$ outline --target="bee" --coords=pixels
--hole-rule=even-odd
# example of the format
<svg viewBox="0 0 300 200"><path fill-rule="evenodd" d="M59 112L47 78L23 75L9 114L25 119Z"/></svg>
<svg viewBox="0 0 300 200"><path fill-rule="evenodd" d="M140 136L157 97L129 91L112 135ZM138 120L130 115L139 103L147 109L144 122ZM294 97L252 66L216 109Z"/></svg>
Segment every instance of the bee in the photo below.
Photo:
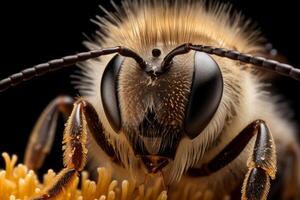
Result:
<svg viewBox="0 0 300 200"><path fill-rule="evenodd" d="M64 159L64 168L59 175L60 179L43 195L36 199L48 199L57 196L86 165L88 156L94 166L107 165L113 167L117 177L129 176L139 184L145 182L145 176L155 176L162 177L168 189L168 196L172 198L172 192L189 188L189 193L211 191L214 200L229 197L236 199L265 199L269 198L294 199L299 198L298 190L300 185L299 162L299 150L294 125L282 116L278 105L264 89L264 77L262 71L270 71L300 80L300 70L289 65L271 60L261 41L258 33L248 28L243 18L238 14L232 14L228 6L220 5L206 7L204 2L175 0L171 3L154 0L123 1L120 7L115 5L116 13L107 12L107 16L96 21L101 31L94 39L84 42L90 51L53 60L24 70L0 81L0 90L3 91L22 82L77 63L83 71L76 86L82 96L77 99L66 96L56 98L45 109L33 129L25 154L25 164L32 169L39 169L51 148L59 112L69 116L65 128L63 141Z"/></svg>

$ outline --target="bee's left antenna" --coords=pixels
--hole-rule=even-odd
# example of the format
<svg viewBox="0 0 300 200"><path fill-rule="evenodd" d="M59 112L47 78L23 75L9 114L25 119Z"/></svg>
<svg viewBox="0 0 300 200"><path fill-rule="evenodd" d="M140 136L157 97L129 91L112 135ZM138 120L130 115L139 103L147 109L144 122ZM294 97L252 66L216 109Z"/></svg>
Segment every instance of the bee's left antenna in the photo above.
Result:
<svg viewBox="0 0 300 200"><path fill-rule="evenodd" d="M166 55L161 65L162 71L168 70L171 66L172 61L175 56L188 53L191 50L203 52L210 54L216 55L218 56L240 61L246 63L251 64L265 70L271 71L282 75L290 77L296 80L300 81L300 69L294 67L290 65L273 60L260 57L253 56L249 54L245 54L237 51L214 47L213 46L197 45L186 43L184 44L179 46L174 49Z"/></svg>
<svg viewBox="0 0 300 200"><path fill-rule="evenodd" d="M73 55L64 57L59 59L55 59L50 61L46 63L39 64L29 68L23 70L18 73L13 74L8 77L4 79L0 80L0 93L10 88L35 77L41 76L50 72L59 70L65 67L70 66L78 62L85 61L89 59L96 58L100 56L109 54L118 53L123 56L133 58L139 65L144 70L146 66L146 62L138 54L131 50L125 47L119 46L115 47L107 48L85 52L80 53Z"/></svg>

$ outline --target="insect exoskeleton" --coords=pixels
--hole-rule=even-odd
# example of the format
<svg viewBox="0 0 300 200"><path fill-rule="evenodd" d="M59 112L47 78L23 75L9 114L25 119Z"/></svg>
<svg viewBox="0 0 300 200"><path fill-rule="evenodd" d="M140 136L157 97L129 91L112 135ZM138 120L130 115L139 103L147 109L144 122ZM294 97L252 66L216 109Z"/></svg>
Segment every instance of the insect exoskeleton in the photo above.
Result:
<svg viewBox="0 0 300 200"><path fill-rule="evenodd" d="M299 148L292 123L285 119L273 98L264 89L264 79L253 71L259 69L272 71L300 80L300 70L288 65L257 56L270 57L260 41L260 33L248 27L249 23L227 6L219 4L206 7L204 2L178 0L171 2L135 0L123 2L121 7L115 5L116 13L106 12L108 16L94 20L101 30L93 40L84 43L92 51L70 56L33 67L0 82L1 89L5 89L17 83L42 74L50 69L55 70L81 61L82 74L77 85L82 97L76 100L68 97L60 97L51 102L42 115L33 132L27 149L26 158L27 165L35 169L39 168L52 143L54 127L46 131L45 128L56 123L58 110L70 115L64 134L64 168L60 176L66 182L84 168L88 154L93 166L109 165L113 166L116 177L134 179L139 185L153 178L163 178L165 184L168 188L168 195L172 200L179 193L189 192L191 197L218 199L224 198L265 199L278 195L283 199L297 198L299 185ZM56 184L46 195L53 196L63 184ZM73 110L67 109L74 103Z"/></svg>

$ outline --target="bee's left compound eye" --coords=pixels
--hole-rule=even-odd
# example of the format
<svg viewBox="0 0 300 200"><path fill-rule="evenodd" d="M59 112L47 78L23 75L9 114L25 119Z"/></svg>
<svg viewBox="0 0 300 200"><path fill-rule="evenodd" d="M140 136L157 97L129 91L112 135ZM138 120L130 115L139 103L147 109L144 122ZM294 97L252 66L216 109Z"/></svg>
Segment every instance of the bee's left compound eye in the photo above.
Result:
<svg viewBox="0 0 300 200"><path fill-rule="evenodd" d="M223 91L223 80L222 75L220 69L218 65L212 57L205 53L201 52L196 52L195 55L193 80L188 104L187 106L185 118L185 130L188 137L192 139L198 136L208 124L214 115L218 107L222 97Z"/></svg>
<svg viewBox="0 0 300 200"><path fill-rule="evenodd" d="M121 66L124 61L125 57L118 55L116 55L110 60L105 69L101 80L101 97L104 110L106 116L111 126L114 130L114 131L118 133L120 131L121 127L121 120L119 104L118 97L118 89L117 91L118 83L118 78Z"/></svg>

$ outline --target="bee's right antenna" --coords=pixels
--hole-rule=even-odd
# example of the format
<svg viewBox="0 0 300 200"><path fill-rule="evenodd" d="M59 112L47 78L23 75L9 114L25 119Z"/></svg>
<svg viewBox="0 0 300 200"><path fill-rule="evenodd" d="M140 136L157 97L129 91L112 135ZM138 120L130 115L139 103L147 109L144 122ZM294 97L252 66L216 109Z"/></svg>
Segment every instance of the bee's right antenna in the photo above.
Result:
<svg viewBox="0 0 300 200"><path fill-rule="evenodd" d="M79 62L105 55L116 53L118 53L123 56L133 58L139 65L142 69L146 69L146 62L138 54L131 50L125 47L118 46L116 47L106 48L80 53L74 55L68 56L62 57L64 58L52 60L47 63L39 64L30 68L25 69L18 73L16 73L4 79L0 80L0 92L2 92L13 86L38 76L40 76L48 73L54 71L61 69L64 67L70 66Z"/></svg>
<svg viewBox="0 0 300 200"><path fill-rule="evenodd" d="M191 50L203 52L216 55L221 57L225 57L233 60L237 60L245 63L252 64L266 70L278 73L292 78L300 81L300 69L294 68L293 66L279 62L274 60L268 59L261 57L253 56L249 54L245 54L237 51L214 47L210 46L200 45L195 45L188 43L175 47L170 53L166 55L163 61L161 66L163 71L167 70L171 66L170 64L175 56L188 53Z"/></svg>

